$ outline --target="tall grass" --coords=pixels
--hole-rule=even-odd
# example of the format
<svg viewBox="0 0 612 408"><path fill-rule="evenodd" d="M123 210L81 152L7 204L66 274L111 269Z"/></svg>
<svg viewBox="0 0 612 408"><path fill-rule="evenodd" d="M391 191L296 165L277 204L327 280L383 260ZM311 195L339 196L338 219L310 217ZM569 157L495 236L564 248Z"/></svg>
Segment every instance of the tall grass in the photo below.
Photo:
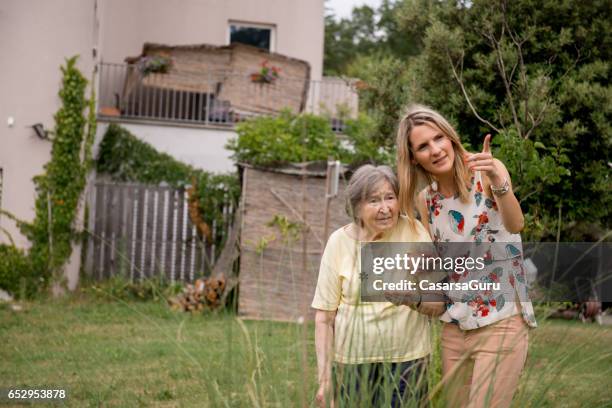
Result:
<svg viewBox="0 0 612 408"><path fill-rule="evenodd" d="M313 325L262 321L244 321L227 312L193 315L170 311L162 301L138 302L110 298L106 301L83 292L62 300L47 299L25 304L26 311L14 312L6 305L0 307L0 336L4 343L0 351L0 379L3 387L32 387L51 386L68 388L68 406L151 406L274 407L312 406L317 385L314 352ZM572 322L548 320L540 323L540 327L530 332L530 351L526 368L513 407L567 406L572 407L592 407L611 406L609 380L612 370L612 332L610 328ZM429 372L430 390L440 379L438 324L434 326L435 347ZM432 402L433 407L444 407L443 401L437 395Z"/></svg>
<svg viewBox="0 0 612 408"><path fill-rule="evenodd" d="M175 293L178 288L158 279L135 284L119 277L102 284L90 282L80 291L64 299L42 299L25 305L25 312L14 312L6 305L0 304L0 337L4 341L0 351L0 387L30 388L48 386L67 388L69 395L67 406L150 406L273 407L314 406L314 397L317 387L313 324L241 320L230 310L194 315L172 311L166 306L167 297ZM530 352L513 407L591 407L612 406L608 384L612 369L612 328L573 322L548 320L540 318L540 327L530 332ZM427 373L431 407L445 407L440 358L440 323L432 322L432 352ZM298 261L291 258L290 241L285 240L281 255L291 272L300 267ZM396 385L387 381L379 392L384 400L389 401ZM296 279L282 274L286 268L278 268L278 279ZM367 388L360 401L368 401L371 397ZM262 294L260 300L264 309L268 303ZM416 401L410 399L405 406L416 406Z"/></svg>

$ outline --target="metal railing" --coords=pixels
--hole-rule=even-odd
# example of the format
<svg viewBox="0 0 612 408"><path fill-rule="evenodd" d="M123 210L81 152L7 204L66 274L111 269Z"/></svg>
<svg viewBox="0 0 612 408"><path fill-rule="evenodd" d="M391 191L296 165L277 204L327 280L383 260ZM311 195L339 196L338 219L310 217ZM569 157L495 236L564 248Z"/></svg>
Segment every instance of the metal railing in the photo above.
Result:
<svg viewBox="0 0 612 408"><path fill-rule="evenodd" d="M181 73L171 72L166 74L158 73L141 74L135 65L103 63L99 65L99 93L98 116L104 118L134 119L222 126L230 127L250 117L264 115L276 115L286 108L294 112L308 112L329 117L332 129L339 132L344 130L344 120L349 117L356 117L358 109L358 95L352 83L341 79L325 78L321 81L285 77L281 76L270 83L261 83L250 73L206 72Z"/></svg>

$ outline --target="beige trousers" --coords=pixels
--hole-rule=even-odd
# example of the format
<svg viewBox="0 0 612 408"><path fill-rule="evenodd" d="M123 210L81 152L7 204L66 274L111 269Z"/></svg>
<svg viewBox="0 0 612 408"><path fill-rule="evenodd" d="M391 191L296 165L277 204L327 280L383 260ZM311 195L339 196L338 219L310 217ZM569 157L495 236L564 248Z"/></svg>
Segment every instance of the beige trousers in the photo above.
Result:
<svg viewBox="0 0 612 408"><path fill-rule="evenodd" d="M524 322L522 316L518 314L495 323L478 329L463 331L456 324L444 323L441 336L442 348L443 378L448 407L469 407L474 408L487 407L502 408L509 407L518 384L526 360L528 345L528 327Z"/></svg>

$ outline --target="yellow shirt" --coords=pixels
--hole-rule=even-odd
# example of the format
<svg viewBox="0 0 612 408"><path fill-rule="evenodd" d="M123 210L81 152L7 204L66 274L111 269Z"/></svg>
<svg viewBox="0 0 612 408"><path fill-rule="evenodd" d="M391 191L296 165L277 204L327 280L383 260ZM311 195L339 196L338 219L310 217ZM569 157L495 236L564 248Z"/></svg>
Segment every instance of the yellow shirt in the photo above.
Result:
<svg viewBox="0 0 612 408"><path fill-rule="evenodd" d="M408 361L427 356L431 351L430 328L429 319L405 306L396 306L389 302L360 302L360 242L348 236L345 226L335 231L329 238L322 257L316 290L312 305L316 309L336 312L334 334L334 360L339 363L352 364L379 362L399 362ZM385 234L380 241L397 242L431 242L430 237L421 223L417 221L416 233L412 231L406 218L400 216L397 226Z"/></svg>

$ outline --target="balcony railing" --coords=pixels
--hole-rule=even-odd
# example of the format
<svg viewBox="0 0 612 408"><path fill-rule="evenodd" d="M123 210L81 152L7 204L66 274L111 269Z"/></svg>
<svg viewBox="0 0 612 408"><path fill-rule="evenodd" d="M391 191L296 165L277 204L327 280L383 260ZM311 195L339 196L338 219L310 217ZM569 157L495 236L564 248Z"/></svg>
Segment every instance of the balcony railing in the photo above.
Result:
<svg viewBox="0 0 612 408"><path fill-rule="evenodd" d="M285 108L297 113L306 112L325 115L330 118L332 130L340 132L344 131L344 119L357 116L358 96L354 87L349 81L325 78L321 81L280 77L269 83L259 83L247 73L210 72L174 73L165 74L153 73L142 75L134 65L102 63L99 70L100 80L98 116L103 118L130 119L222 126L231 126L250 117L264 115L275 115Z"/></svg>

